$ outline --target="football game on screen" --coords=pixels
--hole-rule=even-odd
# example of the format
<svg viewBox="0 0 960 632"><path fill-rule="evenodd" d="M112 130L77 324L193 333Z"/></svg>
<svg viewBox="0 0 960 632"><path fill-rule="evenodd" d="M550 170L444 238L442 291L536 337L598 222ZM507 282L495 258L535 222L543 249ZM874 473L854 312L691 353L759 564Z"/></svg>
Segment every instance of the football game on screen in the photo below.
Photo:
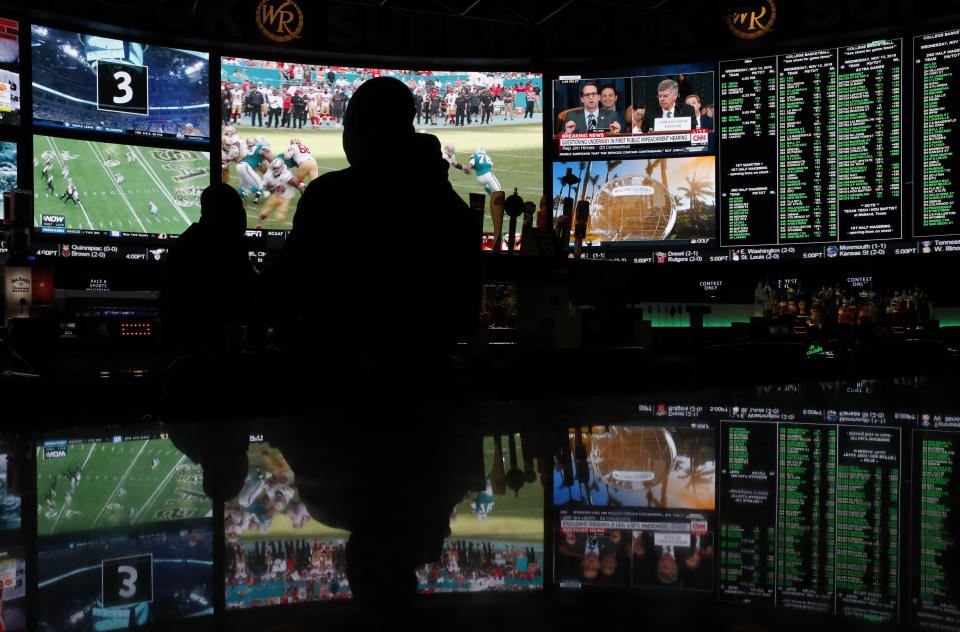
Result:
<svg viewBox="0 0 960 632"><path fill-rule="evenodd" d="M542 195L542 77L541 73L444 71L380 69L222 57L221 66L222 178L244 195L249 229L290 230L303 186L320 175L348 167L341 143L343 117L353 93L365 80L376 76L392 76L409 85L417 108L414 129L436 135L441 142L443 158L450 164L449 179L454 189L467 203L471 193L488 195L498 189L510 194L516 189L521 198L537 203ZM405 160L386 145L383 149L383 180L370 186L391 183L391 164ZM485 217L484 233L494 230L490 218ZM390 184L402 192L403 183Z"/></svg>
<svg viewBox="0 0 960 632"><path fill-rule="evenodd" d="M210 182L209 153L180 149L171 149L34 135L33 159L34 197L34 226L38 232L50 234L98 234L122 237L126 235L153 236L180 234L200 217L200 194Z"/></svg>

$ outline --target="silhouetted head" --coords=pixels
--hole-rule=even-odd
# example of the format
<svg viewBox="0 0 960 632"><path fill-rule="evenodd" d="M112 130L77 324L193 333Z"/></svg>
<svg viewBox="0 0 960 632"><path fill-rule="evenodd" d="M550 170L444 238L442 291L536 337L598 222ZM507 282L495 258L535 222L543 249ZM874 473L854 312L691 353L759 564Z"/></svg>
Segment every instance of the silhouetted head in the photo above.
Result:
<svg viewBox="0 0 960 632"><path fill-rule="evenodd" d="M234 236L242 235L246 229L246 212L244 208L242 199L235 189L224 183L216 183L204 189L200 197L201 209L200 223L225 235Z"/></svg>
<svg viewBox="0 0 960 632"><path fill-rule="evenodd" d="M342 143L348 161L353 167L371 159L384 156L401 143L408 141L414 134L412 122L416 109L411 91L405 84L395 78L379 77L367 81L358 88L350 100L343 122L344 127Z"/></svg>

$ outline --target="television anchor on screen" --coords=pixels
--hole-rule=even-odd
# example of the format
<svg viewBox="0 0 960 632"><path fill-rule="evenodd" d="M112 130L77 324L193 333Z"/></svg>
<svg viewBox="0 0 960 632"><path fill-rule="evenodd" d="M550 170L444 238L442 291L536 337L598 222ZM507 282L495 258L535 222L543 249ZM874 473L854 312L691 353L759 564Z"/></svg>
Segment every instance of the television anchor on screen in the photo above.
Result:
<svg viewBox="0 0 960 632"><path fill-rule="evenodd" d="M677 103L679 91L679 84L671 79L665 79L658 84L658 105L650 107L646 112L643 120L642 129L643 133L655 131L655 120L659 118L669 118L690 117L692 125L697 123L697 113L694 107L686 103Z"/></svg>
<svg viewBox="0 0 960 632"><path fill-rule="evenodd" d="M615 110L600 109L600 91L598 85L594 83L586 83L581 86L581 100L584 108L567 111L564 127L565 133L576 133L608 130L612 133L620 133L621 125L617 119L617 114Z"/></svg>

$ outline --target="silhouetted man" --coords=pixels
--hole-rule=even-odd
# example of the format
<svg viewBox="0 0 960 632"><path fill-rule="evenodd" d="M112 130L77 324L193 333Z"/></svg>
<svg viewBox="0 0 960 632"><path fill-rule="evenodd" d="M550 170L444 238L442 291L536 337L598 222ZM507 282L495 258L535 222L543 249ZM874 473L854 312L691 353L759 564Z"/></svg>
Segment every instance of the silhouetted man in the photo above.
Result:
<svg viewBox="0 0 960 632"><path fill-rule="evenodd" d="M344 116L343 147L350 167L312 180L298 203L292 230L277 261L266 270L262 280L283 348L300 353L292 373L300 375L301 386L288 389L316 416L316 442L302 436L278 436L274 440L298 475L301 494L315 519L352 532L347 549L347 570L353 594L362 599L395 598L416 591L415 565L437 560L452 508L464 495L462 458L441 429L454 422L429 410L431 405L452 401L448 355L455 341L476 326L480 294L480 226L447 180L448 163L442 159L439 141L431 135L415 132L412 122L417 111L410 90L397 79L382 77L366 81L354 94ZM384 503L390 504L388 488L417 490L403 498L403 506L384 522ZM425 246L412 237L426 230L435 237ZM402 420L417 418L416 431L403 427Z"/></svg>
<svg viewBox="0 0 960 632"><path fill-rule="evenodd" d="M246 215L241 198L228 184L218 183L206 188L201 195L201 216L199 221L191 225L173 244L165 260L161 284L161 307L166 333L171 336L179 354L227 350L226 326L246 324L251 313L252 301L251 295L256 273L250 262L243 238L246 227Z"/></svg>

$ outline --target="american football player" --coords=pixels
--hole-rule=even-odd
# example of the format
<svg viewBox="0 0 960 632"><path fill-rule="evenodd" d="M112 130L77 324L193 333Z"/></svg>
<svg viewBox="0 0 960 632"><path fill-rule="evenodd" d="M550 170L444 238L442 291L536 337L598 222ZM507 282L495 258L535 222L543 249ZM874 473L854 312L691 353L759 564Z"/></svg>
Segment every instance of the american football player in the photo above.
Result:
<svg viewBox="0 0 960 632"><path fill-rule="evenodd" d="M302 183L309 184L309 182L318 177L318 166L316 161L306 146L304 146L299 138L295 137L290 140L290 145L284 154L285 161L287 165L292 167L291 160L297 167L297 179Z"/></svg>
<svg viewBox="0 0 960 632"><path fill-rule="evenodd" d="M500 183L492 171L493 161L491 157L487 154L483 146L478 146L475 152L471 157L468 163L464 168L464 172L469 172L470 169L474 169L478 183L483 186L487 194L502 190Z"/></svg>
<svg viewBox="0 0 960 632"><path fill-rule="evenodd" d="M276 220L281 222L285 220L289 212L291 200L294 196L294 192L298 190L302 192L305 188L304 184L298 182L286 165L283 159L279 157L272 161L270 168L264 178L264 188L272 193L263 211L260 215L260 220L265 220L276 210Z"/></svg>

